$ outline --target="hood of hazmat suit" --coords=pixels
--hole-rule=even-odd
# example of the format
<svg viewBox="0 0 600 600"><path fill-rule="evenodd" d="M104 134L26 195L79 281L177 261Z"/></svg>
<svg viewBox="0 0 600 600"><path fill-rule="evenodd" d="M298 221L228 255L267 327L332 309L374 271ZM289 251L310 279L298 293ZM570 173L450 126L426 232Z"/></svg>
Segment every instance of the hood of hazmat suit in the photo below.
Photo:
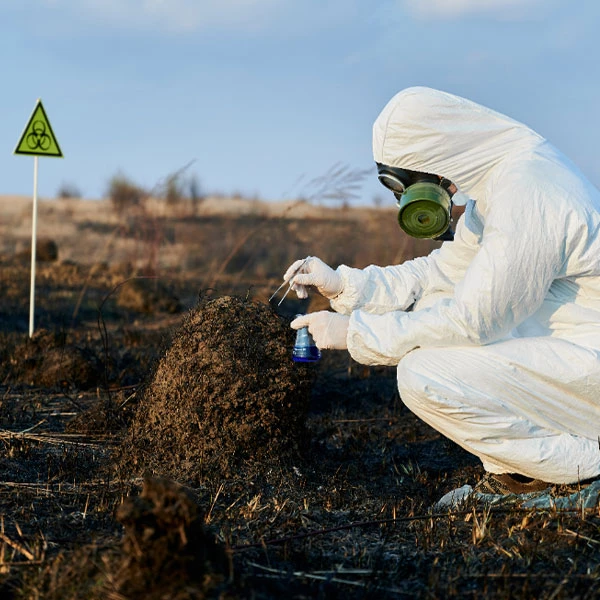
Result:
<svg viewBox="0 0 600 600"><path fill-rule="evenodd" d="M480 346L515 337L555 336L589 348L600 348L600 193L564 155L528 126L464 98L423 86L402 90L386 105L373 126L373 152L376 163L436 174L451 180L470 200L457 224L454 242L446 242L429 255L394 266L354 269L343 265L338 268L344 283L343 292L331 302L333 309L351 316L347 346L353 358L364 364L395 365L409 352L418 347Z"/></svg>

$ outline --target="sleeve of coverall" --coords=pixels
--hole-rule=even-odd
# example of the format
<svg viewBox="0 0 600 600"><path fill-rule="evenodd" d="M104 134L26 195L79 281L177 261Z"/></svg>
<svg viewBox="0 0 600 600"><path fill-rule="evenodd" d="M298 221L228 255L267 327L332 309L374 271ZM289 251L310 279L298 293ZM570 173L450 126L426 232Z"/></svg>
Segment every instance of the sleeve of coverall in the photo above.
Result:
<svg viewBox="0 0 600 600"><path fill-rule="evenodd" d="M362 364L396 365L405 354L418 347L461 345L481 345L499 339L514 327L536 311L541 304L553 280L563 267L565 241L565 215L558 214L558 209L552 210L543 202L543 191L532 185L504 186L505 192L496 196L494 204L488 212L479 250L465 272L464 278L455 288L454 296L443 299L428 308L411 312L399 310L383 314L371 314L360 309L352 312L348 332L348 349L353 358Z"/></svg>
<svg viewBox="0 0 600 600"><path fill-rule="evenodd" d="M465 226L465 215L458 220L454 241L445 243L427 256L414 259L398 265L383 267L372 265L360 270L342 265L337 270L342 277L343 292L331 301L332 308L339 313L349 315L357 308L369 313L380 314L397 310L408 310L416 300L426 293L437 291L452 290L456 282L461 280L470 261L477 251L477 236Z"/></svg>

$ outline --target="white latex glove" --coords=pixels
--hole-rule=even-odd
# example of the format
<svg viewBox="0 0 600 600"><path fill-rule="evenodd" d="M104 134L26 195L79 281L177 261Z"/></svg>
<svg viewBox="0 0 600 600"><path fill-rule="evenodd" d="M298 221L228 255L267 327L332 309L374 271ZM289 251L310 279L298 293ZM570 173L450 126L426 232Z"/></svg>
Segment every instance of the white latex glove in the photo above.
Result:
<svg viewBox="0 0 600 600"><path fill-rule="evenodd" d="M288 268L283 277L284 281L290 281L292 290L294 290L299 298L304 298L308 297L307 286L313 286L326 298L331 299L340 294L343 286L341 277L338 273L317 257L310 256L305 259L300 259L296 261Z"/></svg>
<svg viewBox="0 0 600 600"><path fill-rule="evenodd" d="M320 311L296 317L291 323L292 329L299 329L308 325L308 330L319 349L337 349L342 350L347 349L347 335L350 317L333 312L327 311Z"/></svg>

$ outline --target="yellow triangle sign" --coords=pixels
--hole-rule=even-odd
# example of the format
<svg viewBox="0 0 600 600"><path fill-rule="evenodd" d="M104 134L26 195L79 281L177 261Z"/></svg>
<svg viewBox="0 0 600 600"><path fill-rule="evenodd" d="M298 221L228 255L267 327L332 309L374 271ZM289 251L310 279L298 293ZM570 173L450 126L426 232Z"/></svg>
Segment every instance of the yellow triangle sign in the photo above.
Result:
<svg viewBox="0 0 600 600"><path fill-rule="evenodd" d="M38 100L36 106L14 151L14 154L19 154L43 156L58 157L63 157L62 153L42 104L41 100Z"/></svg>

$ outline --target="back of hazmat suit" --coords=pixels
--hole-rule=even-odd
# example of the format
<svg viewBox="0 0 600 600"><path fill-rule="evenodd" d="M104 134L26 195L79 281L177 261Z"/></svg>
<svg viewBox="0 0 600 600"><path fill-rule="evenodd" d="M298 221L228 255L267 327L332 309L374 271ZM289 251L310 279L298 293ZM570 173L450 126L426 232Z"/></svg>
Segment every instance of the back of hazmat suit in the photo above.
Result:
<svg viewBox="0 0 600 600"><path fill-rule="evenodd" d="M529 127L468 100L433 89L418 87L399 92L382 111L373 127L373 150L376 163L439 175L449 179L469 198L453 239L428 255L393 266L356 269L341 265L337 270L343 283L341 293L330 302L335 311L350 316L347 338L348 350L357 362L373 365L396 365L401 400L424 421L481 459L486 470L492 473L514 472L551 483L572 483L600 475L600 193L565 156Z"/></svg>

